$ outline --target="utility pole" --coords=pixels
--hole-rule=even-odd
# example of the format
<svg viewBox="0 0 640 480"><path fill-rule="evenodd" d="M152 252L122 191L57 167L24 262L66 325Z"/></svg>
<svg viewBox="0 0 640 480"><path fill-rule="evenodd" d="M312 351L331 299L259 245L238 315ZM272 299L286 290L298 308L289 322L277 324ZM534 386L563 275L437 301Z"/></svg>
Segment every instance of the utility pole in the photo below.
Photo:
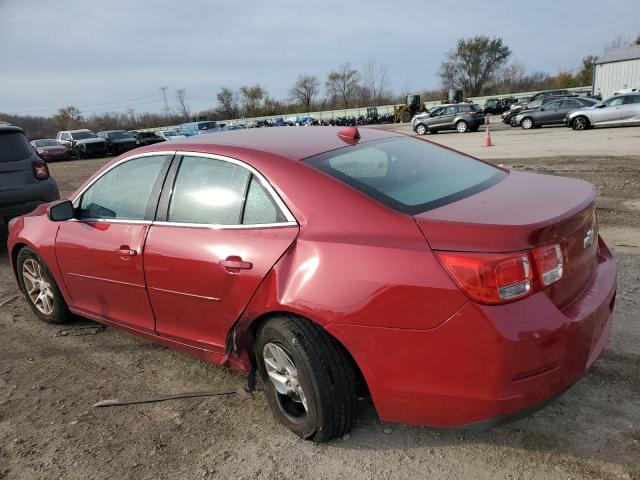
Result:
<svg viewBox="0 0 640 480"><path fill-rule="evenodd" d="M167 86L159 87L163 97L163 102L164 104L163 113L166 117L170 114L170 110L168 102L167 92L168 88Z"/></svg>

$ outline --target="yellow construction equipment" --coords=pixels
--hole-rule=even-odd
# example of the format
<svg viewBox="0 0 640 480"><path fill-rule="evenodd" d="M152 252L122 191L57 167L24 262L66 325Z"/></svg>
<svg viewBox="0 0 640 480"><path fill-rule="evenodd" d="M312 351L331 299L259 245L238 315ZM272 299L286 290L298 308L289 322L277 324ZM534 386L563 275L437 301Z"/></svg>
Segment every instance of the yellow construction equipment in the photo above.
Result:
<svg viewBox="0 0 640 480"><path fill-rule="evenodd" d="M412 117L424 109L424 103L421 95L408 95L406 98L405 104L399 105L394 106L394 119L396 123L403 122L407 122L411 121Z"/></svg>

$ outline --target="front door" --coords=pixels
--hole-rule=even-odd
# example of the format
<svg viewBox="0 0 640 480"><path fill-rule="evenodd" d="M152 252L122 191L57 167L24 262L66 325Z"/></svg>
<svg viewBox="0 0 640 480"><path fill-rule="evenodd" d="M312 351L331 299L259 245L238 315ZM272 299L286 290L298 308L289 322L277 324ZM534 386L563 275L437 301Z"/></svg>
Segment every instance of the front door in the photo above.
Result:
<svg viewBox="0 0 640 480"><path fill-rule="evenodd" d="M193 156L183 157L169 175L160 203L158 219L150 228L145 247L144 260L148 291L156 318L156 329L158 334L207 350L223 351L229 330L246 306L267 273L297 237L298 226L293 217L274 191L259 173L239 162L208 156Z"/></svg>
<svg viewBox="0 0 640 480"><path fill-rule="evenodd" d="M171 158L165 155L149 155L121 161L97 178L74 202L76 213L74 219L60 223L55 245L56 254L65 284L71 296L71 307L79 312L147 331L154 331L154 318L146 290L143 266L143 247L155 209L162 181Z"/></svg>
<svg viewBox="0 0 640 480"><path fill-rule="evenodd" d="M594 109L591 115L593 124L600 124L615 123L620 121L621 113L621 109L624 102L624 96L617 96L609 99L604 102L598 107Z"/></svg>

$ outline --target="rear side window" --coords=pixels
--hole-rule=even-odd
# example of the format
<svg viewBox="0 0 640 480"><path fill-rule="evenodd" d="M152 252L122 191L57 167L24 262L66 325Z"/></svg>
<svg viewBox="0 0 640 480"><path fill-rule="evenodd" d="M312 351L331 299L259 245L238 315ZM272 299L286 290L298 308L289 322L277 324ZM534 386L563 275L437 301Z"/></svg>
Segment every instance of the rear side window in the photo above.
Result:
<svg viewBox="0 0 640 480"><path fill-rule="evenodd" d="M396 138L369 142L359 145L339 149L306 159L305 162L334 177L392 208L411 215L442 206L486 189L502 180L507 174L501 170L467 156L420 140L409 138Z"/></svg>
<svg viewBox="0 0 640 480"><path fill-rule="evenodd" d="M264 188L256 177L252 175L249 187L247 194L243 217L243 224L268 224L286 222L286 219L276 204L271 196Z"/></svg>
<svg viewBox="0 0 640 480"><path fill-rule="evenodd" d="M31 156L32 149L24 134L17 132L0 132L0 162L9 162L22 160Z"/></svg>
<svg viewBox="0 0 640 480"><path fill-rule="evenodd" d="M167 159L166 155L138 158L124 162L111 169L97 180L83 193L80 204L79 218L87 219L144 220L153 187L164 163Z"/></svg>
<svg viewBox="0 0 640 480"><path fill-rule="evenodd" d="M241 223L242 207L245 194L251 174L247 169L235 164L215 159L200 157L183 157L175 182L169 208L167 220L171 222L205 224L236 225Z"/></svg>
<svg viewBox="0 0 640 480"><path fill-rule="evenodd" d="M640 95L630 95L632 96L627 96L625 99L625 104L640 104Z"/></svg>

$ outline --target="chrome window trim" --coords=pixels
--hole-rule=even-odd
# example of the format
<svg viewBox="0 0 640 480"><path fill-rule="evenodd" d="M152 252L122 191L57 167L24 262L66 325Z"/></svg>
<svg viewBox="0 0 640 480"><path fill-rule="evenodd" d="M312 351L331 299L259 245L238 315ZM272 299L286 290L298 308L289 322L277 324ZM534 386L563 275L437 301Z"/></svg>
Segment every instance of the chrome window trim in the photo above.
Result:
<svg viewBox="0 0 640 480"><path fill-rule="evenodd" d="M293 226L298 226L298 222L292 221L263 224L208 224L194 223L172 222L164 222L154 221L151 226L170 227L195 228L202 228L216 230L239 229L256 229L273 228Z"/></svg>
<svg viewBox="0 0 640 480"><path fill-rule="evenodd" d="M178 156L207 158L221 161L237 165L248 170L257 178L261 185L268 193L286 218L287 222L274 223L270 224L254 224L253 227L257 225L270 226L280 226L294 224L298 224L294 216L272 186L260 172L250 165L240 160L220 155L196 152L176 151L174 155ZM253 225L245 225L241 224L237 225L198 224L184 223L167 221L168 222L153 222L156 224L180 224L183 226L201 226L219 228L251 228Z"/></svg>
<svg viewBox="0 0 640 480"><path fill-rule="evenodd" d="M133 155L129 157L124 158L116 162L111 165L97 176L88 184L73 197L72 202L74 208L79 208L79 200L85 192L95 184L100 178L113 169L117 166L128 161L140 158L151 156L158 156L169 155L173 156L177 153L174 151L157 151L153 152L149 152ZM82 219L85 220L91 220L89 219ZM116 221L114 220L108 220L111 221Z"/></svg>
<svg viewBox="0 0 640 480"><path fill-rule="evenodd" d="M85 223L89 222L96 223L116 223L121 224L144 225L150 225L154 222L147 220L136 220L118 219L96 218L86 218L78 219L74 218L67 221L76 222L80 222Z"/></svg>
<svg viewBox="0 0 640 480"><path fill-rule="evenodd" d="M126 157L111 165L97 176L73 197L72 202L74 208L78 208L80 197L104 175L116 167L128 161L144 157L165 155L199 157L212 159L234 164L249 170L258 180L262 186L268 193L284 215L287 221L283 222L264 224L236 224L232 225L220 224L208 224L173 222L169 221L163 222L144 220L106 219L93 219L89 218L75 219L70 221L132 224L185 227L194 228L227 229L270 228L298 225L297 221L289 209L271 185L261 173L249 164L233 158L215 154L185 151L153 151L134 155Z"/></svg>

